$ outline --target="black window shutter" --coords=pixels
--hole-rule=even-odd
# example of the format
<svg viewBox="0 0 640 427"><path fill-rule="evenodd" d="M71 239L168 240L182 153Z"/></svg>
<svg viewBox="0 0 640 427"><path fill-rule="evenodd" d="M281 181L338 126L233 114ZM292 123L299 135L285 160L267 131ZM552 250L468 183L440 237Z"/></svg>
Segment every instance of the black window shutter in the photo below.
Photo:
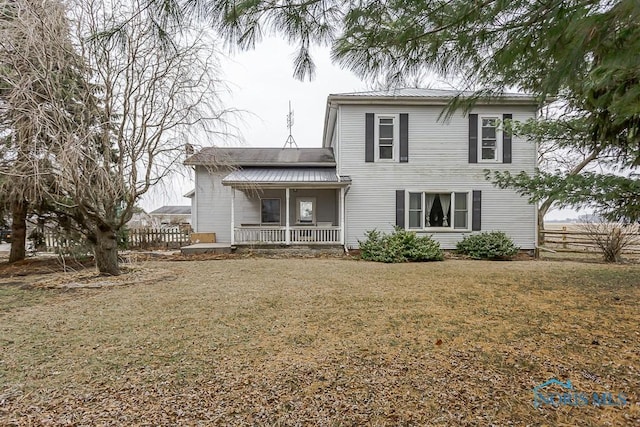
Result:
<svg viewBox="0 0 640 427"><path fill-rule="evenodd" d="M478 149L478 114L469 114L469 163L478 163L478 155L477 157Z"/></svg>
<svg viewBox="0 0 640 427"><path fill-rule="evenodd" d="M472 193L472 231L481 231L481 191L475 189Z"/></svg>
<svg viewBox="0 0 640 427"><path fill-rule="evenodd" d="M400 126L399 130L400 146L400 157L399 162L408 162L408 114L400 114Z"/></svg>
<svg viewBox="0 0 640 427"><path fill-rule="evenodd" d="M374 113L366 113L365 118L365 162L374 162L374 152L375 148L374 144L375 122Z"/></svg>
<svg viewBox="0 0 640 427"><path fill-rule="evenodd" d="M396 226L405 229L405 190L396 190Z"/></svg>
<svg viewBox="0 0 640 427"><path fill-rule="evenodd" d="M502 136L503 134L503 163L512 163L512 133L503 131ZM503 114L503 125L506 120L512 120L512 114Z"/></svg>

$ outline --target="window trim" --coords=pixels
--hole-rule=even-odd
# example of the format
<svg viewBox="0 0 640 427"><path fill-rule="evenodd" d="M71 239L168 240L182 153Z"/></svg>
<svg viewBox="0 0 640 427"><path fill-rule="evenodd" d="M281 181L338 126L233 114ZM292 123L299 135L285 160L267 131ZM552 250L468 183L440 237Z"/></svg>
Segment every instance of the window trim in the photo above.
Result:
<svg viewBox="0 0 640 427"><path fill-rule="evenodd" d="M424 229L424 213L425 201L424 192L407 192L408 197L409 201L407 205L407 219L406 223L407 225L407 229ZM411 212L415 212L420 211L419 221L420 223L420 227L410 227L411 219ZM411 209L411 198L412 194L420 194L420 209Z"/></svg>
<svg viewBox="0 0 640 427"><path fill-rule="evenodd" d="M500 114L478 114L478 130L477 153L477 163L501 163L502 161L503 132L501 127L502 121ZM482 131L483 127L482 125L485 119L496 119L496 138L495 157L492 159L482 159L482 146L483 138Z"/></svg>
<svg viewBox="0 0 640 427"><path fill-rule="evenodd" d="M260 198L260 205L261 209L260 218L260 224L272 225L276 224L280 225L282 222L282 199L277 197L267 197L263 198ZM278 200L279 207L279 211L278 215L279 217L279 221L275 222L265 222L263 221L262 212L262 201L264 200Z"/></svg>
<svg viewBox="0 0 640 427"><path fill-rule="evenodd" d="M405 229L410 231L423 232L467 232L471 231L472 211L469 206L472 206L472 190L425 190L411 189L405 191ZM426 198L425 194L449 194L451 197L450 205L451 215L451 224L446 227L427 227L424 218L426 214ZM411 193L422 193L421 201L422 203L421 210L421 228L409 227L409 201ZM466 228L455 228L455 193L465 193L467 206L466 211Z"/></svg>
<svg viewBox="0 0 640 427"><path fill-rule="evenodd" d="M316 209L317 205L316 201L316 197L296 197L295 207L296 217L296 224L307 225L315 225L317 222L316 217L317 219ZM312 217L313 217L311 222L302 222L300 218L300 203L304 201L308 201L312 202Z"/></svg>
<svg viewBox="0 0 640 427"><path fill-rule="evenodd" d="M399 114L375 114L374 119L374 162L397 162L399 158L400 130L400 125ZM392 157L388 159L384 159L380 158L380 119L393 119L393 128Z"/></svg>

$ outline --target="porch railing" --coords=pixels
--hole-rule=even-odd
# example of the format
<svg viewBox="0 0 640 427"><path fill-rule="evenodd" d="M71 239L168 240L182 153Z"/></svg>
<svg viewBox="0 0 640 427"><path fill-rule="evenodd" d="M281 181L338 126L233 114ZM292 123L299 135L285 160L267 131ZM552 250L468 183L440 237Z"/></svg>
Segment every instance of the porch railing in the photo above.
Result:
<svg viewBox="0 0 640 427"><path fill-rule="evenodd" d="M261 244L284 244L286 241L286 232L285 227L258 227L236 227L234 230L234 237L235 243L242 244L246 243Z"/></svg>
<svg viewBox="0 0 640 427"><path fill-rule="evenodd" d="M234 228L234 240L236 244L287 244L287 228L283 226L243 226ZM340 244L340 227L308 226L293 226L289 228L289 244Z"/></svg>
<svg viewBox="0 0 640 427"><path fill-rule="evenodd" d="M297 244L300 243L321 243L340 244L340 227L304 227L291 227L290 236L291 243Z"/></svg>

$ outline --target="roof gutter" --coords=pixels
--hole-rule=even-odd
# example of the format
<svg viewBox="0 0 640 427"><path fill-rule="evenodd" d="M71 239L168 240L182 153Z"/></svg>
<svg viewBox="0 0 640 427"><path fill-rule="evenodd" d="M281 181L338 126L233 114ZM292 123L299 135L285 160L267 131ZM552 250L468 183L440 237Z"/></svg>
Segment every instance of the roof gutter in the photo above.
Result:
<svg viewBox="0 0 640 427"><path fill-rule="evenodd" d="M453 98L449 97L419 97L379 96L351 96L329 95L329 105L333 106L338 104L351 105L428 105L447 106ZM480 98L475 101L475 105L515 105L538 106L539 102L535 99L530 97L498 97L496 98Z"/></svg>
<svg viewBox="0 0 640 427"><path fill-rule="evenodd" d="M330 188L347 187L352 183L350 181L330 182L326 182L322 181L318 182L310 182L306 181L300 182L257 182L235 181L224 181L223 179L222 184L229 187L253 189L258 188L265 188L265 187L274 189L276 188L283 189L288 187L303 188L309 188L326 187Z"/></svg>
<svg viewBox="0 0 640 427"><path fill-rule="evenodd" d="M252 167L277 167L296 168L307 167L330 168L336 168L336 162L304 162L306 163L290 162L283 163L281 162L277 163L261 162L255 162L253 163L245 163L233 164L233 168ZM213 163L207 163L199 161L193 161L189 163L184 163L187 165L206 166L213 165Z"/></svg>
<svg viewBox="0 0 640 427"><path fill-rule="evenodd" d="M335 125L337 117L337 103L331 101L331 96L329 96L327 100L327 104L326 108L323 135L323 140L322 138L324 148L329 148L331 144L335 130Z"/></svg>

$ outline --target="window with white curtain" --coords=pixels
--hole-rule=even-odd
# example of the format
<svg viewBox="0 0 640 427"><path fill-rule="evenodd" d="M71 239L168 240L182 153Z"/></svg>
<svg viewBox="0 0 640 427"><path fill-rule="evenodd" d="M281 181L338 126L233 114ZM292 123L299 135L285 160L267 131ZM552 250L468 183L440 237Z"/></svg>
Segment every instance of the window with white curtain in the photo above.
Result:
<svg viewBox="0 0 640 427"><path fill-rule="evenodd" d="M408 221L408 228L413 229L433 230L442 229L468 229L469 219L468 198L470 193L466 192L409 192Z"/></svg>

